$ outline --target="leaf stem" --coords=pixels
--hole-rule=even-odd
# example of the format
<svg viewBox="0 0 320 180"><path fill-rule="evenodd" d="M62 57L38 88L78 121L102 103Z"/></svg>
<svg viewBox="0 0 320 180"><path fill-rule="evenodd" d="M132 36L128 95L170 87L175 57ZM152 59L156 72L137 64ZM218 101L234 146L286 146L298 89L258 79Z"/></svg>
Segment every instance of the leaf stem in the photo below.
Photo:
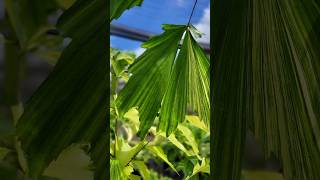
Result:
<svg viewBox="0 0 320 180"><path fill-rule="evenodd" d="M194 10L197 3L197 0L195 0L195 2L190 16L188 21L187 26L191 25L190 24L191 19L193 15Z"/></svg>
<svg viewBox="0 0 320 180"><path fill-rule="evenodd" d="M128 166L137 155L152 141L150 140L148 140L146 144L144 144L142 148L137 152L133 155L135 156L132 156L132 157L129 162L128 162L126 166Z"/></svg>
<svg viewBox="0 0 320 180"><path fill-rule="evenodd" d="M111 68L111 79L112 77L111 81L112 85L111 83L111 93L114 99L114 95L116 95L118 84L118 79L116 74L113 68Z"/></svg>
<svg viewBox="0 0 320 180"><path fill-rule="evenodd" d="M114 151L114 157L116 158L117 157L116 154L116 149L118 140L117 137L118 139L117 135L117 131L118 117L116 117L115 120L115 136Z"/></svg>
<svg viewBox="0 0 320 180"><path fill-rule="evenodd" d="M118 85L118 79L115 72L113 68L111 68L111 79L112 77L111 82L112 80L111 92L113 100L117 99L116 98L117 90L116 92ZM118 143L117 138L118 131L117 130L119 114L118 113L117 107L115 107L116 116L115 121L115 135L114 152L114 156L116 159L116 153L117 141Z"/></svg>

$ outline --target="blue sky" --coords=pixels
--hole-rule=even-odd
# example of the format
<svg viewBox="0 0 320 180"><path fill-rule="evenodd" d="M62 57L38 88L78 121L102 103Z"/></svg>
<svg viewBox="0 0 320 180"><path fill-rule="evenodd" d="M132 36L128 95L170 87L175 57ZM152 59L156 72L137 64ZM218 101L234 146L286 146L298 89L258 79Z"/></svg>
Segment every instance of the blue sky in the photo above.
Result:
<svg viewBox="0 0 320 180"><path fill-rule="evenodd" d="M113 21L112 24L116 24L123 25L136 29L142 30L154 34L159 34L162 33L161 24L187 24L192 8L194 4L195 0L144 0L144 1L141 7L135 7L131 9L126 11L119 19ZM202 32L206 34L203 38L198 41L209 43L210 35L210 9L209 11L210 0L198 0L191 22L194 25ZM144 51L140 46L142 42L130 40L118 37L111 36L110 41L111 46L123 50L127 50L134 51L140 54Z"/></svg>

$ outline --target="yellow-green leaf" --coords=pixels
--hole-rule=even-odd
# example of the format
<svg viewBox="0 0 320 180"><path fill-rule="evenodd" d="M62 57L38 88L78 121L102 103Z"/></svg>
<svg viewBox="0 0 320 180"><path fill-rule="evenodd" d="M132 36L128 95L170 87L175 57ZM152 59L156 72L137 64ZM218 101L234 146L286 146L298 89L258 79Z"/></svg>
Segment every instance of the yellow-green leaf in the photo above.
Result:
<svg viewBox="0 0 320 180"><path fill-rule="evenodd" d="M200 129L201 129L206 132L209 133L210 133L210 131L203 121L200 120L198 116L191 115L187 115L186 118L190 123L191 124L194 126L195 126Z"/></svg>
<svg viewBox="0 0 320 180"><path fill-rule="evenodd" d="M164 152L161 147L157 146L148 146L147 149L151 151L153 154L161 159L165 162L178 174L178 173L173 164L167 159L167 155Z"/></svg>

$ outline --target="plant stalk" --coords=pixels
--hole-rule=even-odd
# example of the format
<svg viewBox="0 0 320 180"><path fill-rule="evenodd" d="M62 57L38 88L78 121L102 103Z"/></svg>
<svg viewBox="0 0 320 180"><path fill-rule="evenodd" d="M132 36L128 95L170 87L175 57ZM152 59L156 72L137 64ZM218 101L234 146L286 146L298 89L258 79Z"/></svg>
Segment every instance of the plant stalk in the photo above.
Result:
<svg viewBox="0 0 320 180"><path fill-rule="evenodd" d="M191 19L193 15L195 7L197 3L197 0L195 0L195 2L190 16L188 21L187 26L191 25L190 24Z"/></svg>

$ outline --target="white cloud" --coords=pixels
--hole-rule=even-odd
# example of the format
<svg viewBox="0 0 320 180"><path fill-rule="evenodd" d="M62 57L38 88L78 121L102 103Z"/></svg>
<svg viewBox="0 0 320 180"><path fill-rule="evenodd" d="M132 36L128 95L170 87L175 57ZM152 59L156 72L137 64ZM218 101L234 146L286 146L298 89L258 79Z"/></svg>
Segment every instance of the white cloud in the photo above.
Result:
<svg viewBox="0 0 320 180"><path fill-rule="evenodd" d="M180 7L185 5L185 0L176 0L177 5L180 6Z"/></svg>
<svg viewBox="0 0 320 180"><path fill-rule="evenodd" d="M140 56L145 50L146 49L140 47L132 51L136 54L136 57Z"/></svg>
<svg viewBox="0 0 320 180"><path fill-rule="evenodd" d="M202 16L199 22L195 24L195 27L201 32L205 34L199 39L197 40L200 42L206 43L210 43L210 6L208 6L204 11Z"/></svg>

